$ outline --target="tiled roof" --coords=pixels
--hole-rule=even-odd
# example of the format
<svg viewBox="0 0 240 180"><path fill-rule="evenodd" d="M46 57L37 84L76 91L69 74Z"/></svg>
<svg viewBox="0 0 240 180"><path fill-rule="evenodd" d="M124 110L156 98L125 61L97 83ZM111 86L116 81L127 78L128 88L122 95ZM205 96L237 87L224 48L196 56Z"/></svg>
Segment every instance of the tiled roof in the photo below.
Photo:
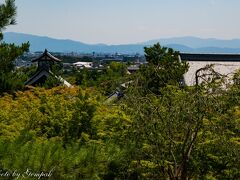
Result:
<svg viewBox="0 0 240 180"><path fill-rule="evenodd" d="M53 73L49 71L43 70L41 70L39 71L32 76L26 83L25 81L25 85L31 85L38 81L41 77L45 76L48 77L49 75L53 75Z"/></svg>
<svg viewBox="0 0 240 180"><path fill-rule="evenodd" d="M55 62L60 62L61 60L55 57L48 52L46 48L44 52L41 56L40 56L37 58L32 60L32 62L43 61L48 60L57 61Z"/></svg>
<svg viewBox="0 0 240 180"><path fill-rule="evenodd" d="M186 61L228 61L232 62L230 61L236 61L234 62L239 61L240 63L240 54L196 54L184 53L180 53L181 60Z"/></svg>

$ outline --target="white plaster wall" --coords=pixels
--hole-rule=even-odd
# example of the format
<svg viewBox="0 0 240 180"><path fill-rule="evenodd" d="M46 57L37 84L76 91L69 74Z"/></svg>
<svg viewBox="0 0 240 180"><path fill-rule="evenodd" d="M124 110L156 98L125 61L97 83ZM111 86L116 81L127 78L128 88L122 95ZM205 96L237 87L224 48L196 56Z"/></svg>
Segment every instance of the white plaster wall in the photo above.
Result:
<svg viewBox="0 0 240 180"><path fill-rule="evenodd" d="M223 61L225 62L217 61L218 62L210 61L188 61L189 66L189 70L188 71L184 76L184 78L186 85L191 86L191 85L195 85L195 72L199 69L204 67L207 65L214 64L214 70L219 73L223 75L227 75L231 78L234 72L236 72L236 70L240 69L240 62L229 62Z"/></svg>

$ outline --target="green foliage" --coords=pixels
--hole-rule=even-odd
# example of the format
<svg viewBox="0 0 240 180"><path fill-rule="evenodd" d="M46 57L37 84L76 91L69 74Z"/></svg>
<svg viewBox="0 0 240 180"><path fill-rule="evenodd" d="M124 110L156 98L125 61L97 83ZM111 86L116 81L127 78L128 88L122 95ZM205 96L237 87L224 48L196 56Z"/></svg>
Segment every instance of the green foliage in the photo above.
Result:
<svg viewBox="0 0 240 180"><path fill-rule="evenodd" d="M119 87L122 82L123 84L125 80L126 82L127 74L127 68L126 64L122 63L115 62L111 62L108 66L101 70L95 69L89 70L85 68L78 71L71 75L76 77L76 84L81 86L82 87L95 87L102 92L103 92L104 95L108 95L115 91L117 87Z"/></svg>
<svg viewBox="0 0 240 180"><path fill-rule="evenodd" d="M131 85L121 100L113 103L105 101L106 97L102 95L112 92L122 83L127 82L129 77L126 72L126 64L112 62L107 69L100 71L83 69L78 72L72 72L76 75L76 80L80 87L65 88L60 86L49 89L28 87L24 92L18 91L12 95L4 94L8 88L12 92L17 89L21 89L21 82L34 72L34 67L18 69L14 72L7 70L0 78L0 83L6 85L1 89L0 106L0 169L11 172L15 169L22 173L29 168L34 172L48 172L52 170L52 176L48 179L238 179L240 175L240 117L240 90L237 81L239 73L234 74L235 83L224 85L225 79L221 77L211 77L209 81L194 87L181 87L180 81L183 74L187 69L187 64L178 61L178 53L157 44L149 48L145 48L148 65L141 67L140 72L131 77ZM13 84L18 86L12 88Z"/></svg>
<svg viewBox="0 0 240 180"><path fill-rule="evenodd" d="M240 162L238 158L240 150L239 142L240 116L239 101L234 100L239 98L239 89L234 86L227 90L209 92L203 87L183 89L177 86L167 85L161 89L160 97L152 93L145 96L136 93L128 94L127 99L121 101L122 105L111 106L102 102L103 98L96 92L89 89L83 90L76 88L67 88L59 87L51 89L34 88L24 92L18 92L14 97L6 95L0 99L0 158L1 169L24 171L29 167L34 171L49 171L54 168L52 179L131 179L166 179L183 178L210 179L208 178L222 179L226 178L235 179L239 177Z"/></svg>
<svg viewBox="0 0 240 180"><path fill-rule="evenodd" d="M127 74L127 68L126 64L117 62L111 62L109 66L107 68L103 75L103 76L100 77L99 82L99 89L101 89L105 95L109 95L110 94L116 90L116 88L118 88L120 84L126 82L128 77Z"/></svg>
<svg viewBox="0 0 240 180"><path fill-rule="evenodd" d="M54 74L60 76L58 75L62 75L62 69L63 65L60 61L60 63L56 63L52 65L51 70Z"/></svg>
<svg viewBox="0 0 240 180"><path fill-rule="evenodd" d="M0 95L4 92L8 92L8 93L12 92L16 90L21 90L23 86L24 82L25 81L19 81L23 79L19 79L20 75L21 77L22 75L15 71L14 73L14 60L25 51L28 49L28 44L23 44L22 47L18 47L12 44L8 45L4 43L0 44Z"/></svg>
<svg viewBox="0 0 240 180"><path fill-rule="evenodd" d="M239 70L234 74L233 79L235 85L240 85L240 71Z"/></svg>
<svg viewBox="0 0 240 180"><path fill-rule="evenodd" d="M98 93L91 90L83 90L76 88L69 88L58 87L47 90L42 88L34 88L24 92L19 92L14 96L6 95L0 99L0 125L1 129L0 134L0 164L2 169L9 171L16 169L21 172L25 172L27 168L31 168L34 172L54 170L51 179L99 179L107 177L117 177L121 170L115 172L115 168L120 167L126 163L125 154L125 150L122 150L115 142L119 132L123 132L124 128L128 127L131 122L127 116L117 107L109 107L108 105L100 103L102 100L101 96L97 95ZM127 135L121 134L122 138Z"/></svg>
<svg viewBox="0 0 240 180"><path fill-rule="evenodd" d="M47 89L52 89L50 88L56 87L62 84L60 81L60 80L53 76L49 76L49 78L48 76L46 80L43 84L39 84L40 87L43 87Z"/></svg>
<svg viewBox="0 0 240 180"><path fill-rule="evenodd" d="M14 61L15 59L26 51L28 50L29 44L22 44L22 46L15 46L14 44L10 44L2 43L0 45L1 52L0 50L0 67L1 73L5 73L10 72L14 70Z"/></svg>
<svg viewBox="0 0 240 180"><path fill-rule="evenodd" d="M13 44L7 44L3 42L2 41L3 37L2 30L6 28L7 26L15 24L16 8L14 2L14 0L6 0L4 4L0 4L0 95L4 92L12 92L13 90L17 90L19 87L19 81L15 82L16 78L11 79L11 77L16 76L16 73L13 73L14 67L14 60L28 50L29 46L29 44L27 43L23 44L20 46L16 46Z"/></svg>
<svg viewBox="0 0 240 180"><path fill-rule="evenodd" d="M6 26L12 25L16 23L15 17L16 15L16 7L14 3L15 0L5 0L5 4L0 4L0 32L1 36L2 34L1 35L3 28L4 30ZM0 40L2 40L1 37Z"/></svg>
<svg viewBox="0 0 240 180"><path fill-rule="evenodd" d="M132 162L128 167L127 175L134 173L138 178L142 179L146 178L153 179L158 178L163 179L167 178L174 179L183 178L181 179L195 178L200 179L211 178L222 179L226 178L233 179L238 177L240 172L239 161L238 157L240 152L239 139L239 119L236 115L239 107L239 89L234 85L228 89L223 89L221 84L215 83L213 92L212 80L208 85L206 84L193 88L181 88L177 86L167 85L162 88L158 96L153 93L149 93L144 96L140 93L136 93L137 89L128 94L128 98L125 101L127 107L126 112L131 118L133 122L129 132L128 138L125 142L127 147L134 146L128 154L132 154L131 158Z"/></svg>
<svg viewBox="0 0 240 180"><path fill-rule="evenodd" d="M45 172L49 173L51 170L52 174L48 179L61 179L65 180L72 179L102 179L102 177L106 176L108 158L112 159L115 157L108 157L104 154L109 151L113 151L107 146L101 145L94 143L90 143L82 145L76 143L70 146L70 145L64 148L61 142L53 140L46 141L44 140L40 140L27 142L24 140L17 140L11 144L7 144L3 142L0 143L0 153L3 158L1 160L1 168L11 173L15 170L22 174L28 169L31 169L32 172ZM32 179L28 177L27 179Z"/></svg>
<svg viewBox="0 0 240 180"><path fill-rule="evenodd" d="M80 70L75 74L76 76L76 84L81 86L86 87L96 86L98 82L97 82L99 77L102 75L102 72L97 70L88 70L85 68Z"/></svg>
<svg viewBox="0 0 240 180"><path fill-rule="evenodd" d="M17 72L14 72L10 73L0 73L0 95L3 95L5 93L13 93L17 90L23 90L24 88L24 82L26 79L25 75L22 74Z"/></svg>
<svg viewBox="0 0 240 180"><path fill-rule="evenodd" d="M16 70L17 73L20 74L25 75L26 76L25 81L27 80L35 74L37 69L37 66L33 65L29 67L21 67L17 69Z"/></svg>
<svg viewBox="0 0 240 180"><path fill-rule="evenodd" d="M157 44L156 44L151 47L145 47L145 53L146 61L149 63L141 67L140 71L137 75L139 85L145 92L152 92L156 94L160 94L161 88L165 87L167 84L176 85L182 85L183 75L187 72L188 68L188 64L185 62L180 62L179 59L179 53L170 48L161 47L159 43Z"/></svg>
<svg viewBox="0 0 240 180"><path fill-rule="evenodd" d="M14 115L6 118L7 114L1 114L2 120L8 119L8 126L18 126L15 122L22 123L23 119L24 119L24 128L34 131L37 136L50 138L57 137L63 139L67 142L79 140L81 138L82 132L91 136L94 132L91 131L91 120L95 111L95 106L94 99L89 98L88 94L81 91L77 89L72 89L66 90L60 87L46 91L43 89L35 89L32 91L27 91L24 93L17 93L15 99L16 100L10 100L12 103L9 102L10 106L13 102L18 106L15 108L16 114L21 113L19 114L23 115L18 117ZM0 103L4 106L9 101L9 97L7 99L3 98ZM3 112L7 112L9 110L5 108L3 106ZM63 93L68 93L68 95L63 95ZM14 107L10 107L9 111ZM19 123L19 127L22 125ZM31 110L28 109L31 107ZM12 115L13 113L8 114ZM4 128L1 129L4 131ZM13 124L11 123L13 120Z"/></svg>

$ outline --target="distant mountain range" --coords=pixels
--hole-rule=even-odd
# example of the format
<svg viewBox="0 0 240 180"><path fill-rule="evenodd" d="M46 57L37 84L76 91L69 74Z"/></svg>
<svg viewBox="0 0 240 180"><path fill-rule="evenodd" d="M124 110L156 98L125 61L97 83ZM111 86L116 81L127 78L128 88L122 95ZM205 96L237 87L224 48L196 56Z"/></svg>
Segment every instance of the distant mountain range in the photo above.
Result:
<svg viewBox="0 0 240 180"><path fill-rule="evenodd" d="M144 50L143 47L152 45L158 42L163 46L170 47L181 52L196 53L240 53L240 39L226 40L212 39L214 38L208 39L203 39L195 37L182 37L162 39L153 40L145 42L133 44L116 45L96 44L88 44L76 41L70 40L55 39L53 38L20 33L6 32L4 35L4 41L8 43L14 43L20 45L21 43L29 41L30 43L30 52L43 51L46 47L49 51L56 52L75 52L90 53L94 52L99 53L120 53L133 54L138 53L143 54Z"/></svg>

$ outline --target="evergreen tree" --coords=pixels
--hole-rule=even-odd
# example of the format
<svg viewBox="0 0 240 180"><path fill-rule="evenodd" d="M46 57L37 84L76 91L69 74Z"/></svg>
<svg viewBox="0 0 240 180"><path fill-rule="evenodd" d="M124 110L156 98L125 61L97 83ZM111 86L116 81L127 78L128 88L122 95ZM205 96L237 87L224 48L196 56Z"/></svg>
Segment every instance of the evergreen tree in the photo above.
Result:
<svg viewBox="0 0 240 180"><path fill-rule="evenodd" d="M159 43L158 43L150 47L145 47L145 53L146 61L149 63L146 65L141 67L139 76L141 81L137 81L143 89L146 92L144 93L149 92L157 94L160 94L160 89L166 86L166 84L177 85L181 85L183 80L183 75L187 72L188 68L188 64L185 62L180 62L179 59L179 53L170 48L162 47L161 47Z"/></svg>
<svg viewBox="0 0 240 180"><path fill-rule="evenodd" d="M7 26L16 24L16 19L15 21L16 15L16 10L15 1L13 0L5 0L5 4L0 4L0 95L4 92L10 92L19 88L19 87L16 82L16 80L19 81L18 78L14 78L15 76L14 74L13 76L14 66L14 60L25 52L28 51L29 45L29 43L25 43L20 46L17 46L13 44L8 44L3 41L3 31Z"/></svg>

